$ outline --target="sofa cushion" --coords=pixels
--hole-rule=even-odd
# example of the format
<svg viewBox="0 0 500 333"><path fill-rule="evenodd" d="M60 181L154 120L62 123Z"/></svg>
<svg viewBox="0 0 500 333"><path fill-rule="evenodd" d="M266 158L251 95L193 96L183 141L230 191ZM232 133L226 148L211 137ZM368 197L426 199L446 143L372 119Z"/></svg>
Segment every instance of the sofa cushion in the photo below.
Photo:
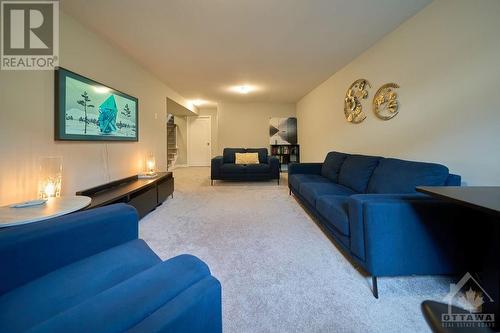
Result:
<svg viewBox="0 0 500 333"><path fill-rule="evenodd" d="M382 158L380 157L357 155L350 155L345 160L341 167L339 175L339 184L346 186L359 193L365 193L368 183L373 172Z"/></svg>
<svg viewBox="0 0 500 333"><path fill-rule="evenodd" d="M63 267L11 291L0 298L0 327L9 332L24 331L62 312L79 304L101 292L108 289L121 282L161 262L157 255L149 248L143 240L137 239Z"/></svg>
<svg viewBox="0 0 500 333"><path fill-rule="evenodd" d="M223 153L223 163L235 163L235 153L245 153L246 151L246 149L242 148L224 148Z"/></svg>
<svg viewBox="0 0 500 333"><path fill-rule="evenodd" d="M246 165L241 165L224 163L221 167L220 170L222 175L227 175L242 174L246 173Z"/></svg>
<svg viewBox="0 0 500 333"><path fill-rule="evenodd" d="M312 174L291 174L293 175L289 175L288 180L289 184L294 190L299 191L300 189L301 184L310 183L328 183L332 182L328 179L320 175Z"/></svg>
<svg viewBox="0 0 500 333"><path fill-rule="evenodd" d="M316 201L316 208L321 216L330 224L334 227L341 233L344 235L349 236L348 201L349 196L328 195L320 196Z"/></svg>
<svg viewBox="0 0 500 333"><path fill-rule="evenodd" d="M445 185L449 172L448 168L439 164L420 162L407 161L393 158L386 158L381 160L378 166L374 171L369 183L367 190L368 193L415 193L415 186L441 186Z"/></svg>
<svg viewBox="0 0 500 333"><path fill-rule="evenodd" d="M255 174L260 173L258 174L264 173L262 174L269 173L270 171L270 165L268 164L249 164L247 165L246 166L246 173L249 174Z"/></svg>
<svg viewBox="0 0 500 333"><path fill-rule="evenodd" d="M101 332L123 332L133 327L166 304L173 300L178 295L192 286L210 276L210 272L207 266L197 258L189 255L182 255L160 263L116 285L73 307L52 317L34 328L29 332L70 332L74 333Z"/></svg>
<svg viewBox="0 0 500 333"><path fill-rule="evenodd" d="M259 161L259 163L268 163L268 152L267 148L247 148L246 151L248 153L258 153Z"/></svg>
<svg viewBox="0 0 500 333"><path fill-rule="evenodd" d="M330 182L328 183L307 183L301 184L299 192L305 199L309 204L315 207L317 198L324 195L341 195L348 196L356 193L352 190L344 186Z"/></svg>
<svg viewBox="0 0 500 333"><path fill-rule="evenodd" d="M338 175L341 167L344 161L348 155L343 153L333 151L328 153L322 166L321 175L327 178L336 183L338 183Z"/></svg>

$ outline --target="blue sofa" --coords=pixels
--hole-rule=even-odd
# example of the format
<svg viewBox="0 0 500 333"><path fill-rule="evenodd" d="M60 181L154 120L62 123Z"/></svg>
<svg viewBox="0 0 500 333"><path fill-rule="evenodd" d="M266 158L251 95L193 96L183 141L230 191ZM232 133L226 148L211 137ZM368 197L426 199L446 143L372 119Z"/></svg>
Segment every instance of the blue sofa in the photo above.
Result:
<svg viewBox="0 0 500 333"><path fill-rule="evenodd" d="M268 152L267 148L225 148L223 151L223 156L214 157L211 161L211 179L212 185L214 180L231 180L246 181L269 180L277 180L279 185L280 174L278 157L272 156L268 156ZM259 164L251 164L247 165L235 164L235 153L254 153L258 153L259 160Z"/></svg>
<svg viewBox="0 0 500 333"><path fill-rule="evenodd" d="M27 225L0 229L0 332L66 332L222 332L221 285L211 274L207 265L194 256L181 255L163 262L138 235L138 217L135 208L124 204L116 204Z"/></svg>
<svg viewBox="0 0 500 333"><path fill-rule="evenodd" d="M462 221L467 213L455 205L441 202L415 191L415 186L461 186L461 176L450 174L447 167L438 164L408 161L398 159L330 152L323 163L310 163L290 164L289 169L288 184L290 190L323 227L355 264L360 266L372 276L374 297L378 297L377 276L453 274L463 271L468 262L464 254L463 242L466 235L466 229L457 221Z"/></svg>

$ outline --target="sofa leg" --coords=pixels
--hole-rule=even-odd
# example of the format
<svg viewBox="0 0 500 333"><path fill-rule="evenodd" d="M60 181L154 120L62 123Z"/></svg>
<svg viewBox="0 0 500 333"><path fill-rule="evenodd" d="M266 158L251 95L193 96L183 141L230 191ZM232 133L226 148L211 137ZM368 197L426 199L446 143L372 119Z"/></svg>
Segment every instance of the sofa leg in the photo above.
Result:
<svg viewBox="0 0 500 333"><path fill-rule="evenodd" d="M211 186L213 186L214 182L212 178L211 181Z"/></svg>
<svg viewBox="0 0 500 333"><path fill-rule="evenodd" d="M377 278L376 276L372 276L372 291L373 295L377 300L378 298L378 291Z"/></svg>
<svg viewBox="0 0 500 333"><path fill-rule="evenodd" d="M280 183L280 179L278 177L277 181L277 185L281 184Z"/></svg>
<svg viewBox="0 0 500 333"><path fill-rule="evenodd" d="M289 189L289 195L291 195L292 194L291 189L290 187Z"/></svg>

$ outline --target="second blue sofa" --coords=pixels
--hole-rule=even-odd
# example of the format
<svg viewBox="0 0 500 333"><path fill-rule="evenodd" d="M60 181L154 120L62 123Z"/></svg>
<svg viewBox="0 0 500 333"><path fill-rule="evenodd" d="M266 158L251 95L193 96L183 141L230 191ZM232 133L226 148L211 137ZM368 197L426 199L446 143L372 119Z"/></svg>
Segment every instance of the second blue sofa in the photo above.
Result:
<svg viewBox="0 0 500 333"><path fill-rule="evenodd" d="M181 255L163 262L138 235L138 214L133 207L123 204L117 204L64 216L37 223L0 229L0 332L19 332L86 332L205 332L222 333L221 294L221 285L211 274L207 265L192 255Z"/></svg>
<svg viewBox="0 0 500 333"><path fill-rule="evenodd" d="M222 156L214 157L211 161L211 179L212 185L214 180L252 181L267 180L277 180L279 185L280 174L279 159L275 156L268 156L268 152L267 148L224 148ZM255 164L241 165L243 164L235 164L235 153L258 153L259 163Z"/></svg>
<svg viewBox="0 0 500 333"><path fill-rule="evenodd" d="M330 152L323 163L303 163L290 165L288 181L289 189L325 228L355 263L365 269L373 278L373 294L378 297L376 277L383 276L411 275L452 274L460 272L468 262L462 257L465 232L458 222L468 214L455 205L441 202L415 191L415 186L460 186L461 180L460 176L449 173L448 168L440 164L407 161L398 159Z"/></svg>

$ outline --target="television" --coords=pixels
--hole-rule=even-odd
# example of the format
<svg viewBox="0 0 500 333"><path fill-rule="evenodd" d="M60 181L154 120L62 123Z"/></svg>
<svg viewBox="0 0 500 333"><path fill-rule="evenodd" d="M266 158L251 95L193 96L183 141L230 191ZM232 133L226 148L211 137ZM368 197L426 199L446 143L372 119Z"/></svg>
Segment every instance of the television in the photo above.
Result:
<svg viewBox="0 0 500 333"><path fill-rule="evenodd" d="M115 89L61 67L55 69L55 140L83 141L138 141L138 99Z"/></svg>

